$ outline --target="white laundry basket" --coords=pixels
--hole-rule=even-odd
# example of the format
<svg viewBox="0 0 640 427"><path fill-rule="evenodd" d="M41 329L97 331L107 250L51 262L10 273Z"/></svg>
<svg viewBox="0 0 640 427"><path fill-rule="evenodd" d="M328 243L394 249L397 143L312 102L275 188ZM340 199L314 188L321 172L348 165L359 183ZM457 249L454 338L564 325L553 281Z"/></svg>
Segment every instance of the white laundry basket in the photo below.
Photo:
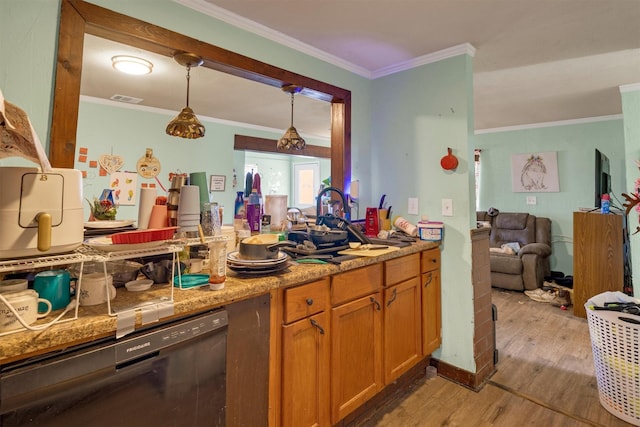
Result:
<svg viewBox="0 0 640 427"><path fill-rule="evenodd" d="M588 302L585 306L587 314L600 402L604 408L617 417L636 426L640 426L640 323L633 323L633 321L640 322L640 316L613 311L597 310L590 309Z"/></svg>

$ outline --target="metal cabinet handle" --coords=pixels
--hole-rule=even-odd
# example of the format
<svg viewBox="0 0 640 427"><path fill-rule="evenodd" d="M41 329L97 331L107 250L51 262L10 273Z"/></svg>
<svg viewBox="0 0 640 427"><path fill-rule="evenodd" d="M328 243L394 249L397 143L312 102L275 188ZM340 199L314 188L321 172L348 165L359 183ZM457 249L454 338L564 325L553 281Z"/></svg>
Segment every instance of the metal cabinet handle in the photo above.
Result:
<svg viewBox="0 0 640 427"><path fill-rule="evenodd" d="M381 306L379 302L372 296L371 298L370 296L370 301L375 305L377 310L379 311L381 310Z"/></svg>
<svg viewBox="0 0 640 427"><path fill-rule="evenodd" d="M315 327L319 330L320 334L324 334L325 332L323 328L313 319L310 319L310 321L311 325Z"/></svg>
<svg viewBox="0 0 640 427"><path fill-rule="evenodd" d="M396 299L397 297L397 288L394 288L393 291L392 297L388 300L387 304L386 304L388 308Z"/></svg>
<svg viewBox="0 0 640 427"><path fill-rule="evenodd" d="M311 306L313 303L313 299L309 298L305 300L307 301L306 302L308 306Z"/></svg>
<svg viewBox="0 0 640 427"><path fill-rule="evenodd" d="M425 287L431 283L433 279L433 274L431 273L429 273L424 285L424 287Z"/></svg>

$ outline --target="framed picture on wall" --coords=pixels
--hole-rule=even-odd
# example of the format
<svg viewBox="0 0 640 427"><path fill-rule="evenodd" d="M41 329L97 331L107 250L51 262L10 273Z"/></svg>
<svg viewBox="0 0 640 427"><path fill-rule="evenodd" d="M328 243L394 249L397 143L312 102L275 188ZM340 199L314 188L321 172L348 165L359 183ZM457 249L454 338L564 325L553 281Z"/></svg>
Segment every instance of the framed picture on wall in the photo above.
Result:
<svg viewBox="0 0 640 427"><path fill-rule="evenodd" d="M210 178L210 185L209 187L211 192L216 191L225 191L226 180L226 176L222 175L211 175Z"/></svg>
<svg viewBox="0 0 640 427"><path fill-rule="evenodd" d="M557 152L543 152L540 153L516 154L511 156L512 188L512 192L559 192L559 182L558 173Z"/></svg>

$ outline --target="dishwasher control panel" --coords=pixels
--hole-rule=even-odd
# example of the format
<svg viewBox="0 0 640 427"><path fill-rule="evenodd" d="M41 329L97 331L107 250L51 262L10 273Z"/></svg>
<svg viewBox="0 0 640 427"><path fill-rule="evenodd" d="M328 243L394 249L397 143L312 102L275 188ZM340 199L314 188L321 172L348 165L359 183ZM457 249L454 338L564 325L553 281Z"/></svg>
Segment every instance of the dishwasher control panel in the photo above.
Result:
<svg viewBox="0 0 640 427"><path fill-rule="evenodd" d="M200 335L214 331L227 326L228 322L227 314L226 310L221 310L164 327L158 330L125 340L116 344L115 349L116 364L120 364L134 360L159 351L164 348L172 346Z"/></svg>

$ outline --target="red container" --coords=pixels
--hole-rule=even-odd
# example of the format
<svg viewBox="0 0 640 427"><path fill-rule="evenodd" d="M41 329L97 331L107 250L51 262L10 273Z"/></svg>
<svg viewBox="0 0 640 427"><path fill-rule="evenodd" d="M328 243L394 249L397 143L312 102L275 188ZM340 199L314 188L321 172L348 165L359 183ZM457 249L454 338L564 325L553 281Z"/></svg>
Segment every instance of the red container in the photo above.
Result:
<svg viewBox="0 0 640 427"><path fill-rule="evenodd" d="M113 244L135 244L144 243L161 240L168 240L173 238L175 231L178 227L165 227L165 228L142 230L130 231L112 234L111 239Z"/></svg>

